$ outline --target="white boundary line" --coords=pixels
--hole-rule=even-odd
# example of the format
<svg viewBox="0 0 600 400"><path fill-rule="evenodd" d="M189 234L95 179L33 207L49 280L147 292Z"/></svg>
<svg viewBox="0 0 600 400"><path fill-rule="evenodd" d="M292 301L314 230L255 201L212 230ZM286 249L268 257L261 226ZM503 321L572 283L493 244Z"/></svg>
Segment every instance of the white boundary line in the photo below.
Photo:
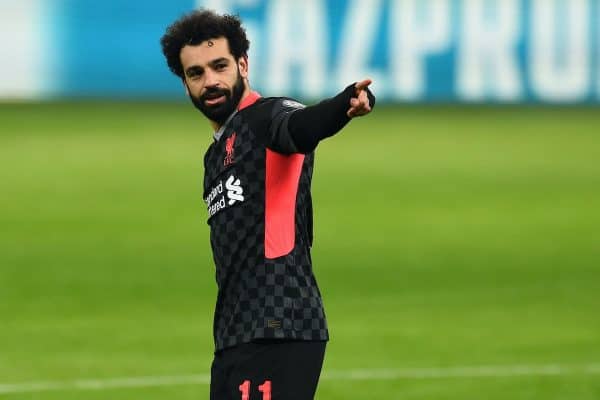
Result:
<svg viewBox="0 0 600 400"><path fill-rule="evenodd" d="M552 364L540 365L469 366L431 368L379 369L365 369L330 371L323 373L321 380L332 381L395 380L445 379L458 378L490 378L532 376L594 375L600 375L600 363L593 364L571 365ZM210 375L198 375L129 377L117 378L76 380L67 381L29 382L10 384L0 384L0 395L7 394L34 392L85 390L99 390L184 385L207 385L210 381Z"/></svg>

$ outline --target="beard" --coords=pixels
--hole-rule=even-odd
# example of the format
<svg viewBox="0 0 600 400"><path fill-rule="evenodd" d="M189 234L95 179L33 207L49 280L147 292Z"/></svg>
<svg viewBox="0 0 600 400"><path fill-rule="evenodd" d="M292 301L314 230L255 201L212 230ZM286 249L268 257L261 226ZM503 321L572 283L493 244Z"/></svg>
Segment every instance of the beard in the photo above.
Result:
<svg viewBox="0 0 600 400"><path fill-rule="evenodd" d="M194 105L204 116L220 125L224 124L229 116L235 111L238 106L244 91L244 82L238 70L237 80L231 90L212 87L206 89L205 93L198 97L194 96L190 91L189 97ZM222 103L214 105L207 105L205 100L219 98L217 97L224 96L226 100Z"/></svg>

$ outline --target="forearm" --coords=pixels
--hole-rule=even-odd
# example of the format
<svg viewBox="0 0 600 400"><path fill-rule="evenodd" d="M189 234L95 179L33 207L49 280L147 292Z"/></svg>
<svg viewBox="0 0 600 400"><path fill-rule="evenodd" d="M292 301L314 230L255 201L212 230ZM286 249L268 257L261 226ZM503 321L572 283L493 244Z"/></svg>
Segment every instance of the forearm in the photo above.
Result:
<svg viewBox="0 0 600 400"><path fill-rule="evenodd" d="M288 122L288 128L292 139L299 152L304 153L309 153L314 150L320 141L335 134L343 128L351 119L347 114L351 98L355 95L354 83L343 91L334 97L325 100L315 105L304 108L296 111L291 114Z"/></svg>

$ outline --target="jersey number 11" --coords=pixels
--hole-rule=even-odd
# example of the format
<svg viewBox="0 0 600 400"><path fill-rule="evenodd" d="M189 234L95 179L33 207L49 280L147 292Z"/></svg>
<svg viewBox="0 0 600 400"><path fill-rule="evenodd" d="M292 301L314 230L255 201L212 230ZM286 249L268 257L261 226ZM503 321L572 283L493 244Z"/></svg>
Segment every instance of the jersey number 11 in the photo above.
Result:
<svg viewBox="0 0 600 400"><path fill-rule="evenodd" d="M258 387L258 389L263 395L262 400L271 400L271 381L268 380ZM249 380L245 380L239 387L241 394L241 400L249 400L249 398L251 383Z"/></svg>

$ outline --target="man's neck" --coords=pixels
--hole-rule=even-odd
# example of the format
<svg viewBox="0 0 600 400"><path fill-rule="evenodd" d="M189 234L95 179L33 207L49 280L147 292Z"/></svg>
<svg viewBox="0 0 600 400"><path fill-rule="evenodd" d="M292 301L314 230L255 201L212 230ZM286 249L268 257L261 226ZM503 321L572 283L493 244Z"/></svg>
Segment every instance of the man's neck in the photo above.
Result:
<svg viewBox="0 0 600 400"><path fill-rule="evenodd" d="M238 104L235 109L234 113L238 111L239 106L244 100L251 92L250 87L246 86ZM214 132L217 132L222 127L223 123L219 123L215 121L211 120L209 120L209 121ZM228 117L226 121L230 120L229 119Z"/></svg>

